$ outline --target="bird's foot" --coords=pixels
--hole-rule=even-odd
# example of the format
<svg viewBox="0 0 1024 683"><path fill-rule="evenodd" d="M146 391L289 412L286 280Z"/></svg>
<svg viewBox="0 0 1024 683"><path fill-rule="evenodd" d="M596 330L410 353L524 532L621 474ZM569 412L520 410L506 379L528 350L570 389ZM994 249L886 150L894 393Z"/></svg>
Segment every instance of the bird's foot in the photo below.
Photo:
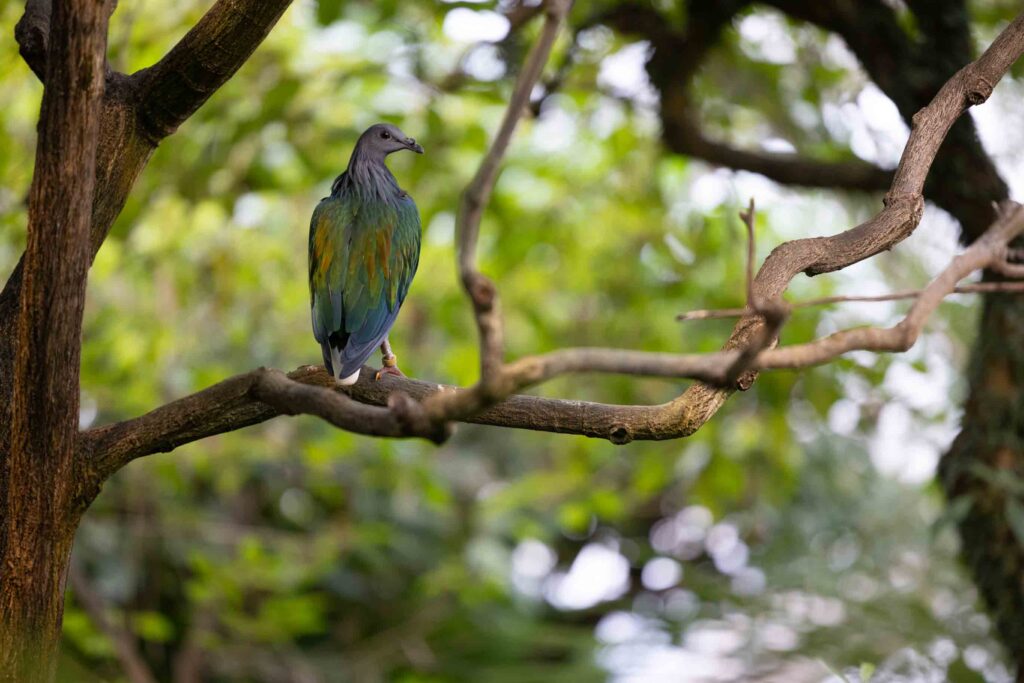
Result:
<svg viewBox="0 0 1024 683"><path fill-rule="evenodd" d="M376 373L375 380L380 380L383 375L392 375L400 377L404 377L405 376L397 366L397 357L392 354L383 357L383 367Z"/></svg>

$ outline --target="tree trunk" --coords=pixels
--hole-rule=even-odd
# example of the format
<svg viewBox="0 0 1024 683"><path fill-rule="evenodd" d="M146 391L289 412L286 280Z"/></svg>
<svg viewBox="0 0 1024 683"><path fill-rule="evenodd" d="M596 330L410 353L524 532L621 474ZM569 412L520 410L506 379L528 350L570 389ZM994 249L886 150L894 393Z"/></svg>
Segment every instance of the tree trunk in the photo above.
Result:
<svg viewBox="0 0 1024 683"><path fill-rule="evenodd" d="M0 681L7 683L28 683L49 681L53 679L61 628L66 577L72 542L78 519L67 517L61 505L51 505L45 510L39 510L35 500L27 508L47 516L33 520L39 523L18 525L25 531L18 540L9 542L4 559L4 576L0 584L0 610L4 614L0 633Z"/></svg>
<svg viewBox="0 0 1024 683"><path fill-rule="evenodd" d="M0 293L0 683L40 683L52 680L60 632L65 582L73 539L82 513L98 492L105 474L93 469L94 454L84 454L78 428L81 327L88 267L120 212L135 181L160 140L170 135L242 66L289 6L290 0L219 0L160 62L131 76L111 71L105 63L107 24L114 0L27 0L25 13L15 30L21 55L45 85L40 117L35 171L29 194L28 248Z"/></svg>
<svg viewBox="0 0 1024 683"><path fill-rule="evenodd" d="M91 0L71 0L54 4L51 28L60 39L51 41L46 59L45 88L40 113L35 169L28 202L28 239L22 267L22 285L14 324L6 323L6 348L12 347L11 398L3 437L2 526L0 536L0 680L22 683L52 680L59 639L67 565L82 502L92 497L82 486L88 479L75 470L79 407L79 371L82 317L89 258L90 211L81 210L92 205L100 106L103 91L108 3Z"/></svg>
<svg viewBox="0 0 1024 683"><path fill-rule="evenodd" d="M1024 563L1024 507L1020 501L1021 483L1024 479L1024 349L1019 342L1024 336L1024 301L1019 296L990 295L986 298L969 371L970 393L965 405L962 430L940 464L940 479L952 506L962 499L970 502L966 514L958 521L964 559L994 620L997 632L1006 646L1020 676L1024 676Z"/></svg>

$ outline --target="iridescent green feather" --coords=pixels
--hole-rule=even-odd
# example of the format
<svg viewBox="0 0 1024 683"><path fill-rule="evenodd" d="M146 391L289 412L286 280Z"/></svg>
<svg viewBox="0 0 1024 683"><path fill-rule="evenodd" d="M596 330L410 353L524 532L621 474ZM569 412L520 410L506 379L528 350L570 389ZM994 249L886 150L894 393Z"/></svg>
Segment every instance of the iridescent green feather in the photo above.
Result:
<svg viewBox="0 0 1024 683"><path fill-rule="evenodd" d="M329 342L342 348L345 372L357 369L387 334L407 293L418 264L420 241L420 226L418 213L412 199L405 194L395 203L364 198L353 194L336 194L321 201L312 217L309 242L310 269L309 273L314 334L323 346Z"/></svg>

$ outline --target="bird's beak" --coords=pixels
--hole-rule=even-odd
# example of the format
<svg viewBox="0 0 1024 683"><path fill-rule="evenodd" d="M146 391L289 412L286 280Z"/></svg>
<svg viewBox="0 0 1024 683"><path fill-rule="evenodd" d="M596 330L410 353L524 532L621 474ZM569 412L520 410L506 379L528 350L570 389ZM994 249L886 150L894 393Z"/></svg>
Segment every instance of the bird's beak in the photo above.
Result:
<svg viewBox="0 0 1024 683"><path fill-rule="evenodd" d="M423 147L417 143L413 138L407 138L404 142L409 150L419 154L423 154L424 152Z"/></svg>

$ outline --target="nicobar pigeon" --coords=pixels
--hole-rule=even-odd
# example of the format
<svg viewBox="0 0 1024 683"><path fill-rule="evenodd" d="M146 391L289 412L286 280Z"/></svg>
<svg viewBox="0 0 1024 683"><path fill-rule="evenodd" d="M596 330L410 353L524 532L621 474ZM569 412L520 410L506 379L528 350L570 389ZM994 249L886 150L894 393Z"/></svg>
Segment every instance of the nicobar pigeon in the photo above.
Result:
<svg viewBox="0 0 1024 683"><path fill-rule="evenodd" d="M417 207L409 194L402 190L384 161L393 152L408 150L422 154L423 148L394 125L382 123L370 126L357 141L346 170L333 183L330 196L322 199L312 215L308 244L312 326L315 338L320 343L325 367L342 385L353 385L358 379L360 369L378 347L383 352L383 365L377 379L384 373L401 375L387 339L418 267L421 239L421 226Z"/></svg>

